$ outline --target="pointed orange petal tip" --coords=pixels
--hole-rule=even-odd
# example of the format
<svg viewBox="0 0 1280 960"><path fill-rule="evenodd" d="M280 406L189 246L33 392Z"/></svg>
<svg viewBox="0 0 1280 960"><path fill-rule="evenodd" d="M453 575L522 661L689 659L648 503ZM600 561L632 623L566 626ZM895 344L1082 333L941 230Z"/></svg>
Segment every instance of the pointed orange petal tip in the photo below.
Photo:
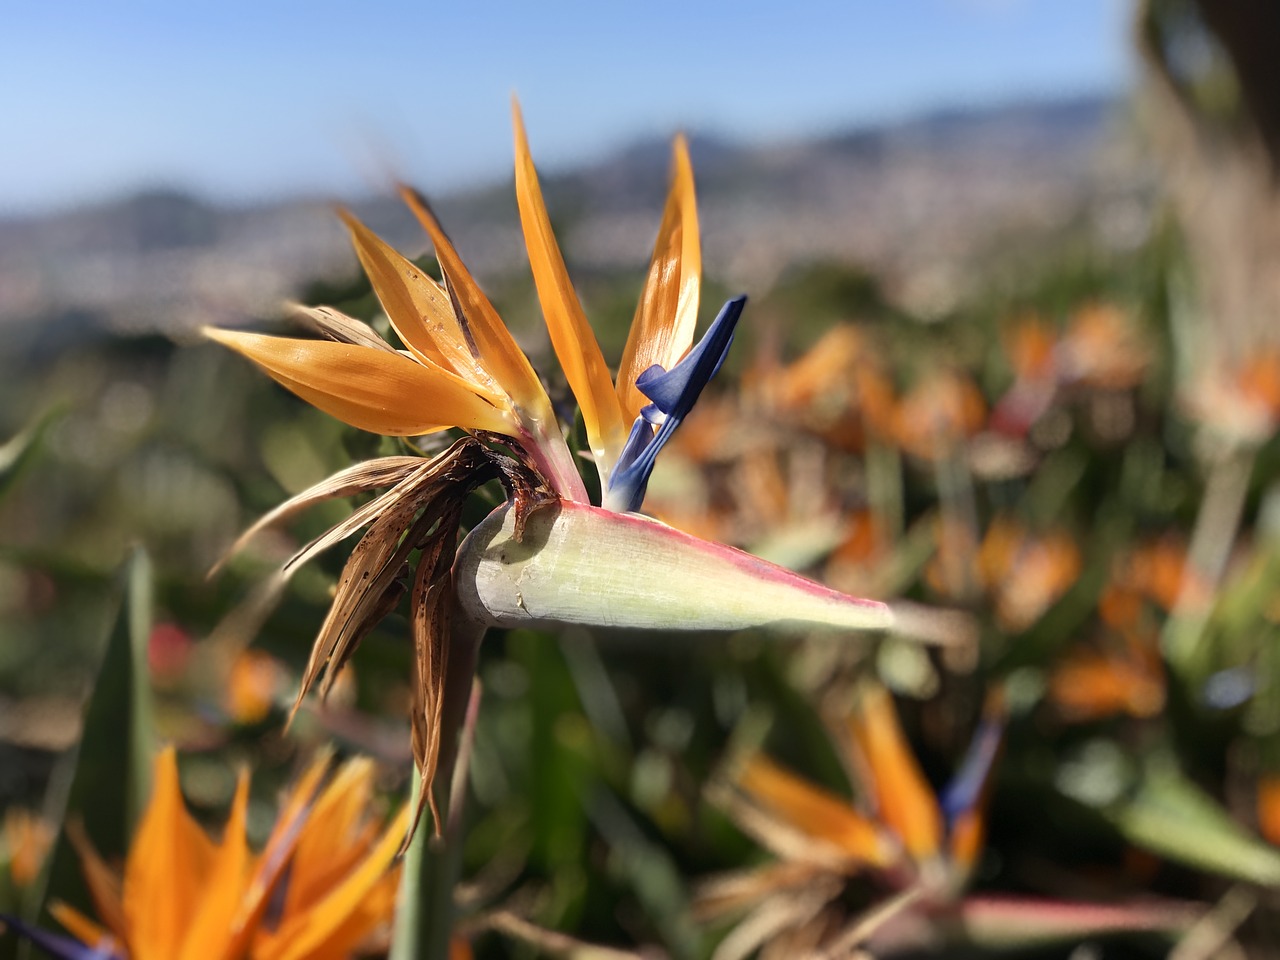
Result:
<svg viewBox="0 0 1280 960"><path fill-rule="evenodd" d="M527 518L521 540L515 539L515 512L504 504L472 531L461 548L454 569L454 581L463 610L480 623L510 627L540 622L667 630L733 630L754 627L806 630L821 627L849 630L882 630L894 623L891 611L882 603L848 596L736 549L694 537L639 514L622 514L570 501L558 501L535 510Z"/></svg>
<svg viewBox="0 0 1280 960"><path fill-rule="evenodd" d="M436 366L461 378L475 392L497 406L504 401L505 395L474 350L458 319L447 291L414 263L385 242L346 210L340 208L338 214L351 232L356 253L393 328L409 350L428 367Z"/></svg>
<svg viewBox="0 0 1280 960"><path fill-rule="evenodd" d="M104 956L114 956L110 948L115 946L108 931L63 901L55 900L48 904L48 910L55 920L83 944L91 949L101 946L108 948L102 952Z"/></svg>
<svg viewBox="0 0 1280 960"><path fill-rule="evenodd" d="M201 333L253 361L282 385L317 408L359 429L391 436L416 436L453 427L510 434L513 428L504 413L481 398L467 382L438 368L432 370L398 353L332 341L296 339L207 327Z"/></svg>
<svg viewBox="0 0 1280 960"><path fill-rule="evenodd" d="M851 721L852 732L874 779L874 789L880 818L898 834L909 853L918 863L934 857L940 852L943 833L943 819L941 809L912 752L900 725L892 697L887 690L877 685L868 685L862 692L857 711Z"/></svg>
<svg viewBox="0 0 1280 960"><path fill-rule="evenodd" d="M794 828L807 835L831 843L858 863L885 866L889 861L889 850L875 825L845 801L821 788L806 782L763 757L757 756L749 759L737 779L740 788Z"/></svg>
<svg viewBox="0 0 1280 960"><path fill-rule="evenodd" d="M617 394L627 419L632 421L649 401L635 385L636 378L654 364L669 370L689 351L694 339L699 302L701 274L701 248L693 174L685 138L681 134L673 142L671 183L644 284L618 371Z"/></svg>
<svg viewBox="0 0 1280 960"><path fill-rule="evenodd" d="M1271 772L1260 776L1256 792L1256 810L1260 833L1270 843L1280 846L1280 773Z"/></svg>
<svg viewBox="0 0 1280 960"><path fill-rule="evenodd" d="M535 420L555 421L551 403L533 367L464 263L423 196L407 184L397 184L398 193L430 237L461 326L473 342L481 363L512 401Z"/></svg>
<svg viewBox="0 0 1280 960"><path fill-rule="evenodd" d="M515 186L522 230L539 300L556 355L582 412L589 443L604 479L625 442L627 429L608 368L574 289L553 231L530 151L518 104L512 103L515 146Z"/></svg>

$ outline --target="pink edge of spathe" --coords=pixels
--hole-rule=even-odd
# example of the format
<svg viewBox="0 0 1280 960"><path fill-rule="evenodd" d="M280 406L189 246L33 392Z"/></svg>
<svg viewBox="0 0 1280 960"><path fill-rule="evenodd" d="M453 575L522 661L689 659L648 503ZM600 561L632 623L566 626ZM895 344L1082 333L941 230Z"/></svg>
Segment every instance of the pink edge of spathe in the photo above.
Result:
<svg viewBox="0 0 1280 960"><path fill-rule="evenodd" d="M852 597L732 547L695 537L639 514L621 514L577 502L561 501L537 508L530 516L523 543L516 544L511 534L510 505L501 506L475 528L462 545L453 571L461 605L472 618L497 626L555 622L658 629L729 630L755 626L878 630L891 628L895 616L884 603ZM630 620L616 618L608 596L576 591L572 579L606 590L619 605L640 605L650 591L659 605L673 594L669 583L683 572L669 566L648 570L650 578L664 581L650 589L641 587L643 564L655 564L654 558L643 556L646 542L662 554L706 563L699 571L707 602L690 622L667 620L657 624L643 616ZM725 593L728 619L717 623L711 603L717 583L707 577L737 575L737 590L754 584L807 598L813 604L808 613L780 608L776 617L759 612L750 620L742 619L742 594ZM547 536L541 550L530 550L530 542L541 532ZM836 620L830 610L850 612L848 622ZM599 572L610 567L624 572L613 578ZM520 553L516 559L508 560L508 548ZM817 615L824 604L829 610L825 616ZM551 572L559 579L549 587ZM544 511L555 511L549 522Z"/></svg>

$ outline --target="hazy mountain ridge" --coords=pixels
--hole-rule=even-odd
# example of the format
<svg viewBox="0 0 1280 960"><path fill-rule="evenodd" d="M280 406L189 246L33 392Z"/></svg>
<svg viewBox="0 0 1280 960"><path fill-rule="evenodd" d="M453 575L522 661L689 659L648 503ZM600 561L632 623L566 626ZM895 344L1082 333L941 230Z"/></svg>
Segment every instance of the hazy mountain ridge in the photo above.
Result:
<svg viewBox="0 0 1280 960"><path fill-rule="evenodd" d="M690 139L698 183L707 270L733 285L757 293L791 263L814 259L846 260L868 266L910 296L914 286L946 285L946 274L963 274L967 260L1002 233L1051 230L1099 204L1144 202L1149 177L1117 132L1115 100L1085 99L937 114L818 139L764 146L743 145L694 133ZM181 328L209 322L238 323L268 312L311 279L355 270L349 244L327 201L298 199L240 209L221 208L178 191L158 190L99 207L0 223L0 324L70 314L115 328ZM547 199L571 265L584 269L644 268L659 218L671 147L664 139L633 144L599 163L545 177ZM524 257L510 181L438 199L439 215L481 277L521 268ZM385 198L351 204L370 225L407 251L423 249L422 234L395 199Z"/></svg>

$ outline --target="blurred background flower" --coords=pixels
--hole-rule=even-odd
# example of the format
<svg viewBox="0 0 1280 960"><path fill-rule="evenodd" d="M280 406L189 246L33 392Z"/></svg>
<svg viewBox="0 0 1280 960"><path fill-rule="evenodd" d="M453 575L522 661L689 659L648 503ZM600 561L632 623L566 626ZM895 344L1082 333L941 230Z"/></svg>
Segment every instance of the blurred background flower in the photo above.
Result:
<svg viewBox="0 0 1280 960"><path fill-rule="evenodd" d="M326 710L303 707L286 735L282 723L342 564L323 556L281 585L267 573L367 503L331 501L260 538L211 582L203 575L247 523L355 461L407 454L401 442L350 431L191 335L201 325L277 324L283 298L331 306L389 336L390 325L330 209L336 199L409 257L422 251L421 231L387 187L398 178L426 187L459 252L539 370L555 371L509 179L508 96L518 90L535 142L551 225L609 368L621 360L666 190L672 135L683 130L698 180L704 302L750 295L732 356L656 463L645 508L683 531L738 547L894 609L897 632L872 648L816 635L780 642L749 630L722 637L523 627L491 631L476 668L485 692L467 778L459 897L479 957L510 953L493 929L556 930L539 949L606 943L684 958L710 955L722 934L694 923L687 904L697 878L766 868L792 878L704 796L736 738L757 730L757 746L852 813L840 749L814 710L875 682L892 691L904 749L930 798L961 766L987 689L1006 691L1005 747L987 789L986 837L966 873L966 899L1197 903L1180 955L1271 956L1280 940L1277 773L1280 769L1280 502L1278 445L1280 12L1249 0L924 0L920 4L651 5L643 15L599 5L349 9L291 1L266 7L34 6L8 12L0 36L0 100L11 136L0 199L0 807L43 812L53 849L14 812L0 910L49 927L48 894L74 898L80 876L64 825L78 815L107 864L124 862L159 737L183 747L183 789L194 817L220 828L246 761L256 770L245 829L255 843L270 834L272 797L322 742L408 767L401 720L414 697L404 608L373 628ZM1134 916L1095 914L1131 936L1082 935L1045 955L1167 953ZM838 870L840 922L880 900ZM460 519L471 530L503 497L486 486ZM566 381L553 371L544 386L561 420L572 413ZM138 593L137 542L151 559L153 591ZM406 789L390 772L374 792Z"/></svg>

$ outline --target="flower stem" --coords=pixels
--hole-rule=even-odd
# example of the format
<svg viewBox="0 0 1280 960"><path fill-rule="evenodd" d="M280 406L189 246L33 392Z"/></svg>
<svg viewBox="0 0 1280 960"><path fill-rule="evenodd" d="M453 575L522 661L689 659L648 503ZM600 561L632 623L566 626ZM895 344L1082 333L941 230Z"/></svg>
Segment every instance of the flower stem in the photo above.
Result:
<svg viewBox="0 0 1280 960"><path fill-rule="evenodd" d="M1173 669L1184 676L1193 665L1212 607L1208 598L1214 596L1225 571L1240 525L1256 455L1253 447L1241 447L1218 454L1210 466L1205 489L1191 537L1179 592L1162 640L1166 658Z"/></svg>
<svg viewBox="0 0 1280 960"><path fill-rule="evenodd" d="M455 893L461 874L464 842L463 813L471 745L474 737L481 687L474 677L479 647L485 628L455 609L449 671L453 677L466 679L446 689L442 725L445 731L461 730L459 737L442 736L438 769L446 774L447 804L440 804L444 820L439 838L423 827L418 830L406 852L398 895L392 945L388 960L449 960L455 922ZM416 807L421 778L414 776L410 804Z"/></svg>
<svg viewBox="0 0 1280 960"><path fill-rule="evenodd" d="M585 503L590 502L588 493L574 462L572 455L558 427L553 424L549 430L545 421L539 421L523 425L521 439L526 443L526 449L539 471L552 486L555 492L564 499Z"/></svg>

